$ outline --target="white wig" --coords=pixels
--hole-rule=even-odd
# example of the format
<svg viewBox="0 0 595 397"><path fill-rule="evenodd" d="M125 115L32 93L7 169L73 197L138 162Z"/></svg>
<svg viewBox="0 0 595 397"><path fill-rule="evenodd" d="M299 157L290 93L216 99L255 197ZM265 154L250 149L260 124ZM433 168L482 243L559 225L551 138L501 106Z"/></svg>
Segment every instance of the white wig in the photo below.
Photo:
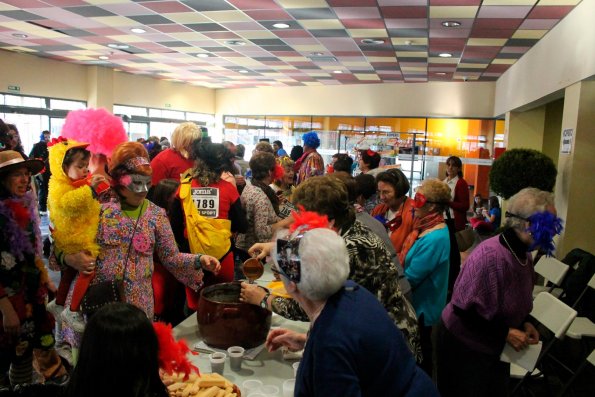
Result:
<svg viewBox="0 0 595 397"><path fill-rule="evenodd" d="M536 188L529 187L521 190L509 199L507 206L507 212L516 215L517 217L506 217L505 226L516 228L520 230L525 230L525 225L526 221L518 217L525 218L525 219L536 213L545 211L549 208L554 206L554 197L553 193L540 190Z"/></svg>
<svg viewBox="0 0 595 397"><path fill-rule="evenodd" d="M311 300L325 300L339 290L347 279L350 271L348 252L343 239L333 230L324 228L318 228L306 232L300 241L298 250L301 262L301 275L297 287L304 296ZM276 250L273 256L275 265L279 268ZM279 232L276 238L283 238L283 232ZM283 282L288 283L287 279L281 273Z"/></svg>

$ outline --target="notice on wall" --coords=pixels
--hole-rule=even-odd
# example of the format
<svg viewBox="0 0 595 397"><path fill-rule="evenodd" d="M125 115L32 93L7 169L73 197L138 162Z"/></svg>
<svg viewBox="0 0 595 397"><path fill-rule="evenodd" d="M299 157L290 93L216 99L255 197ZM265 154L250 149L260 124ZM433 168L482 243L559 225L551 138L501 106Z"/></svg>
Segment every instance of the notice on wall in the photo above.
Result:
<svg viewBox="0 0 595 397"><path fill-rule="evenodd" d="M562 135L562 140L560 149L560 153L567 154L571 153L572 143L574 131L573 129L564 129Z"/></svg>

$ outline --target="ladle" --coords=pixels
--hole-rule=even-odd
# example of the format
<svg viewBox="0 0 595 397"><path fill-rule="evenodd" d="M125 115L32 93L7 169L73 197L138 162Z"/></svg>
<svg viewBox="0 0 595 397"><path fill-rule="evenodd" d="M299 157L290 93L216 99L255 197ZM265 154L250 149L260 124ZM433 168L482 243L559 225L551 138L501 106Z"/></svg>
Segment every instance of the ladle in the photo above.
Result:
<svg viewBox="0 0 595 397"><path fill-rule="evenodd" d="M263 275L264 271L264 267L262 263L259 259L255 258L248 258L243 264L242 270L244 274L248 280L250 284L254 284L255 280L259 279Z"/></svg>

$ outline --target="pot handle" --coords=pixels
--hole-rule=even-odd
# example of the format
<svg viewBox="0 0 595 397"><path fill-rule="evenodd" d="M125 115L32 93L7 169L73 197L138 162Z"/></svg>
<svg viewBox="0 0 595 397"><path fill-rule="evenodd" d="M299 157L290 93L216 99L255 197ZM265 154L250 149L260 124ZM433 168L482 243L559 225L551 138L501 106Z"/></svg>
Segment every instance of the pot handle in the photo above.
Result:
<svg viewBox="0 0 595 397"><path fill-rule="evenodd" d="M223 309L222 317L225 318L235 318L239 317L240 313L240 312L239 308L229 307L227 307Z"/></svg>

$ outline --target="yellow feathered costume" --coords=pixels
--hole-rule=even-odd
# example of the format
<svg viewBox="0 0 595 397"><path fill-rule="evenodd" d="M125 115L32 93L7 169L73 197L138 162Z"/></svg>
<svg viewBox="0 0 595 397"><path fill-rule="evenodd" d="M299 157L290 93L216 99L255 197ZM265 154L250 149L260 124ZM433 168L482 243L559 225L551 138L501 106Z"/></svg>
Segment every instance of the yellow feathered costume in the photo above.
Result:
<svg viewBox="0 0 595 397"><path fill-rule="evenodd" d="M52 235L57 249L65 254L75 253L86 250L94 257L98 255L100 250L96 240L101 205L94 197L90 186L86 185L76 187L64 171L62 166L67 150L79 147L85 148L89 144L68 140L62 140L48 147L50 169L52 174L49 182L48 205L50 220L53 225Z"/></svg>

